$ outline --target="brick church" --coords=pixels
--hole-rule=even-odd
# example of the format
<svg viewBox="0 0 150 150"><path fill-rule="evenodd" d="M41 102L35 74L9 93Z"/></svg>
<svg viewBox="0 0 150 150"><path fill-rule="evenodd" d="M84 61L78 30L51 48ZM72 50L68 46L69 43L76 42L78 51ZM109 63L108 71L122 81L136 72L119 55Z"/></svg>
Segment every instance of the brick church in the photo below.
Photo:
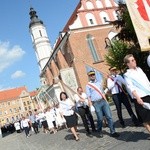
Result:
<svg viewBox="0 0 150 150"><path fill-rule="evenodd" d="M106 40L111 41L116 34L115 30L114 30L112 25L109 24L109 21L113 21L118 19L117 9L118 7L117 3L113 0L80 0L74 11L57 39L56 43L52 48L47 35L45 27L43 21L37 18L36 12L32 7L30 10L30 18L31 20L29 26L30 32L32 39L33 44L37 58L40 70L40 76L42 83L50 87L58 83L60 80L67 85L75 90L79 85L85 89L85 85L87 84L88 80L87 72L90 70L95 70L97 76L101 81L107 75L109 66L105 63L105 54L107 53L106 44Z"/></svg>

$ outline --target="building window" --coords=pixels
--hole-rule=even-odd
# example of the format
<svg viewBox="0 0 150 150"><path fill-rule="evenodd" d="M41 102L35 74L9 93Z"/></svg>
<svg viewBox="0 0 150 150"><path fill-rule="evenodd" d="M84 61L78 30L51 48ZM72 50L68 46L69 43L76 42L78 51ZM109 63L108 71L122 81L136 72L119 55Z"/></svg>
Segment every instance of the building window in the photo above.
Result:
<svg viewBox="0 0 150 150"><path fill-rule="evenodd" d="M6 103L9 105L10 105L10 102Z"/></svg>
<svg viewBox="0 0 150 150"><path fill-rule="evenodd" d="M26 112L27 111L27 107L25 107Z"/></svg>
<svg viewBox="0 0 150 150"><path fill-rule="evenodd" d="M110 19L107 13L103 11L101 12L100 13L100 17L102 21L103 24L108 24L110 20Z"/></svg>
<svg viewBox="0 0 150 150"><path fill-rule="evenodd" d="M10 113L12 113L12 109L10 109Z"/></svg>
<svg viewBox="0 0 150 150"><path fill-rule="evenodd" d="M5 116L7 113L8 115L7 111L4 111Z"/></svg>
<svg viewBox="0 0 150 150"><path fill-rule="evenodd" d="M97 23L95 17L92 13L88 13L85 15L88 25L90 26L93 25L91 26L96 25L97 25Z"/></svg>
<svg viewBox="0 0 150 150"><path fill-rule="evenodd" d="M15 120L13 116L12 118L12 122L16 121Z"/></svg>
<svg viewBox="0 0 150 150"><path fill-rule="evenodd" d="M93 2L87 1L86 3L87 9L94 9L94 7L92 3Z"/></svg>
<svg viewBox="0 0 150 150"><path fill-rule="evenodd" d="M15 100L11 102L13 103L12 104L14 105L15 104Z"/></svg>
<svg viewBox="0 0 150 150"><path fill-rule="evenodd" d="M89 19L90 23L93 24L94 24L93 20L91 19Z"/></svg>
<svg viewBox="0 0 150 150"><path fill-rule="evenodd" d="M28 109L31 110L31 106L29 106Z"/></svg>
<svg viewBox="0 0 150 150"><path fill-rule="evenodd" d="M15 114L17 111L15 107L14 110Z"/></svg>
<svg viewBox="0 0 150 150"><path fill-rule="evenodd" d="M96 0L96 4L98 8L103 8L103 4L102 4L101 0Z"/></svg>
<svg viewBox="0 0 150 150"><path fill-rule="evenodd" d="M103 17L105 23L106 21L107 23L107 21L106 17Z"/></svg>
<svg viewBox="0 0 150 150"><path fill-rule="evenodd" d="M6 122L9 123L9 118L8 119L7 117Z"/></svg>
<svg viewBox="0 0 150 150"><path fill-rule="evenodd" d="M2 111L0 109L0 115L2 115Z"/></svg>
<svg viewBox="0 0 150 150"><path fill-rule="evenodd" d="M31 37L32 41L34 41L34 36L32 32Z"/></svg>
<svg viewBox="0 0 150 150"><path fill-rule="evenodd" d="M16 116L16 120L20 119L18 118L20 117Z"/></svg>
<svg viewBox="0 0 150 150"><path fill-rule="evenodd" d="M111 1L109 0L105 0L105 3L106 7L112 7Z"/></svg>
<svg viewBox="0 0 150 150"><path fill-rule="evenodd" d="M87 35L87 40L88 46L92 55L94 62L96 62L100 61L99 55L97 54L97 50L96 49L93 41L93 37L91 35Z"/></svg>
<svg viewBox="0 0 150 150"><path fill-rule="evenodd" d="M27 104L30 105L30 103L31 102L27 101Z"/></svg>
<svg viewBox="0 0 150 150"><path fill-rule="evenodd" d="M24 106L26 106L26 102L22 102L24 103Z"/></svg>
<svg viewBox="0 0 150 150"><path fill-rule="evenodd" d="M42 33L40 29L39 32L41 37L42 37Z"/></svg>

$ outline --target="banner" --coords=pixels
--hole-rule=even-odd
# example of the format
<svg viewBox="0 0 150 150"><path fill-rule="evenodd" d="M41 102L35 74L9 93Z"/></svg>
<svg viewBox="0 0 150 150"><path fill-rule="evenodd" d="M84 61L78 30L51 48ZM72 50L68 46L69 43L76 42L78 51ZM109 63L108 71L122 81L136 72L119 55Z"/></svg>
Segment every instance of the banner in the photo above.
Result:
<svg viewBox="0 0 150 150"><path fill-rule="evenodd" d="M126 0L126 2L130 15L135 31L141 48L141 51L150 51L150 0Z"/></svg>

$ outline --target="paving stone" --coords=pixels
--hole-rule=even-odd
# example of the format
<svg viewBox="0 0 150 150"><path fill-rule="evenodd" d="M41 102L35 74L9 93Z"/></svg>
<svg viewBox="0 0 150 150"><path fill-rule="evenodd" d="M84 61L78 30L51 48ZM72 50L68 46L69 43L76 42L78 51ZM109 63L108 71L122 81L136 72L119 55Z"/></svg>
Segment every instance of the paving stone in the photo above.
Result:
<svg viewBox="0 0 150 150"><path fill-rule="evenodd" d="M99 138L97 133L92 133L93 136L91 137L86 136L82 122L80 118L79 119L79 125L80 141L75 141L71 133L68 129L64 129L60 131L59 131L55 134L44 134L40 128L40 134L35 134L31 131L32 135L28 138L26 138L24 133L19 133L21 134L14 133L2 138L0 138L0 150L53 150L121 150L150 150L150 140L146 140L149 135L145 128L141 127L134 127L130 118L126 110L123 107L123 114L127 127L125 128L121 128L119 124L115 107L112 105L111 107L112 113L116 128L116 131L120 133L120 137L116 139L112 137L110 137L109 132L109 127L103 128L104 136L103 138ZM93 113L95 122L96 124L96 117Z"/></svg>

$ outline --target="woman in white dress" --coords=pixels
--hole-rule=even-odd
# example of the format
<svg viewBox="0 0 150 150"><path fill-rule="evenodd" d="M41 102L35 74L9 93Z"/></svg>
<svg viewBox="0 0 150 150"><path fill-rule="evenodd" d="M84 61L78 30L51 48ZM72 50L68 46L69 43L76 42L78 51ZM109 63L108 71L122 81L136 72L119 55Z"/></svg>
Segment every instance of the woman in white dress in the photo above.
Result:
<svg viewBox="0 0 150 150"><path fill-rule="evenodd" d="M62 127L64 124L65 126L66 121L64 117L61 112L61 110L59 105L58 103L55 107L56 119L56 125L58 129Z"/></svg>
<svg viewBox="0 0 150 150"><path fill-rule="evenodd" d="M48 125L49 129L55 134L57 131L54 127L53 120L54 122L54 116L53 112L55 112L51 109L53 108L48 107L47 110L46 114L46 118Z"/></svg>
<svg viewBox="0 0 150 150"><path fill-rule="evenodd" d="M70 128L71 131L74 136L76 141L79 141L79 138L76 131L77 127L77 115L76 115L74 110L73 109L75 106L75 104L70 100L65 92L61 92L60 95L60 101L61 99L60 103L60 107L62 112L62 114L66 120L67 127Z"/></svg>

